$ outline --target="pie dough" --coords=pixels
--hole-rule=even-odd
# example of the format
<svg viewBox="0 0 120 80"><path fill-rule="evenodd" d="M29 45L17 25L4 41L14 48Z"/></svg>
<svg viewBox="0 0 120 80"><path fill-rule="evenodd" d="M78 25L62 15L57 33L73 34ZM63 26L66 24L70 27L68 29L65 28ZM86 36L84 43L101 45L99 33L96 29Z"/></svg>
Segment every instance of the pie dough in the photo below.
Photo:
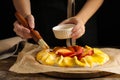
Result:
<svg viewBox="0 0 120 80"><path fill-rule="evenodd" d="M82 52L82 55L85 55L81 57L81 58L77 56L79 55L75 55L71 57L72 56L69 56L59 55L55 53L60 49L63 50L61 49L66 49L66 47L62 48L64 47L62 47L56 50L56 48L53 49L53 51L43 50L37 53L36 58L36 60L42 64L54 66L67 67L90 67L99 66L105 64L110 59L108 55L101 50L97 48L92 48L88 46L84 46L86 47L82 47L84 51ZM89 56L87 52L90 50L94 51L92 52L94 53L90 55ZM69 52L68 50L67 52Z"/></svg>

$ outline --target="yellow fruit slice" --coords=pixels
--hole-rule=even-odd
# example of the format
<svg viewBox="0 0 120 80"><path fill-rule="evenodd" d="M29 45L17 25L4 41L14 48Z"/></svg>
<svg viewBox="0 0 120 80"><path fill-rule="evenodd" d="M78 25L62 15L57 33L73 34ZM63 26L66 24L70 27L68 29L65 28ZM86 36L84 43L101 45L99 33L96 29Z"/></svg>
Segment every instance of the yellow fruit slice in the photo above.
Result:
<svg viewBox="0 0 120 80"><path fill-rule="evenodd" d="M43 51L38 52L36 56L37 61L38 60L42 60L41 59L44 55L48 53L46 50L41 50Z"/></svg>
<svg viewBox="0 0 120 80"><path fill-rule="evenodd" d="M96 55L96 59L98 56L100 59L100 56L102 60L103 58L103 63L107 62L109 59L110 59L108 55L101 50L97 48L94 48L94 53L96 53L92 56L95 57ZM101 62L102 62L102 61L101 60Z"/></svg>
<svg viewBox="0 0 120 80"><path fill-rule="evenodd" d="M84 58L91 68L92 67L94 66L97 65L95 59L91 56L87 56Z"/></svg>
<svg viewBox="0 0 120 80"><path fill-rule="evenodd" d="M87 45L85 45L85 47L86 49L91 50L93 48Z"/></svg>
<svg viewBox="0 0 120 80"><path fill-rule="evenodd" d="M47 58L44 62L46 63L44 64L50 65L54 65L55 64L56 56L53 52L50 52L48 57Z"/></svg>
<svg viewBox="0 0 120 80"><path fill-rule="evenodd" d="M65 66L71 67L75 65L74 59L70 57L64 57L64 62Z"/></svg>
<svg viewBox="0 0 120 80"><path fill-rule="evenodd" d="M84 62L82 62L79 60L78 59L76 56L74 56L75 62L78 66L85 67L86 65L86 63Z"/></svg>
<svg viewBox="0 0 120 80"><path fill-rule="evenodd" d="M102 65L109 60L109 56L103 52L99 49L98 48L94 48L94 54L92 56L88 56L84 57L84 58L90 66L91 67L98 65Z"/></svg>
<svg viewBox="0 0 120 80"><path fill-rule="evenodd" d="M63 62L64 58L65 57L61 56L57 58L57 63L56 61L57 66L59 66L64 67L65 65L64 60Z"/></svg>

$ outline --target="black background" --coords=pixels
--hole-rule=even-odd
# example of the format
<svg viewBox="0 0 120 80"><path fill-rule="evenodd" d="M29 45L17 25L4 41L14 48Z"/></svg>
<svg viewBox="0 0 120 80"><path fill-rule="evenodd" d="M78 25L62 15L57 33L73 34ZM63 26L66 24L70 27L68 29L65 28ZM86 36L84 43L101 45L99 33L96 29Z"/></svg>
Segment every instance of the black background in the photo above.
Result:
<svg viewBox="0 0 120 80"><path fill-rule="evenodd" d="M111 46L120 46L120 34L119 36L120 32L120 19L119 21L120 17L120 11L119 13L120 8L120 5L118 1L117 0L113 1L115 0L104 0L104 4L103 5L100 9L98 17L98 24L97 22L98 26L98 33L99 37L98 37L100 45Z"/></svg>
<svg viewBox="0 0 120 80"><path fill-rule="evenodd" d="M0 39L2 39L10 37L15 36L15 33L13 31L13 22L15 21L14 12L15 11L12 3L12 0L0 0Z"/></svg>
<svg viewBox="0 0 120 80"><path fill-rule="evenodd" d="M120 24L120 14L119 9L120 11L119 6L120 8L119 4L120 5L118 1L120 0L104 0L104 2L101 8L98 10L97 15L97 19L98 35L99 45L102 46L120 46L120 38L119 33L120 35L120 28L119 30ZM13 6L12 0L0 0L0 39L4 39L9 37L16 36L16 35L13 31L13 23L15 20L14 14L15 10Z"/></svg>

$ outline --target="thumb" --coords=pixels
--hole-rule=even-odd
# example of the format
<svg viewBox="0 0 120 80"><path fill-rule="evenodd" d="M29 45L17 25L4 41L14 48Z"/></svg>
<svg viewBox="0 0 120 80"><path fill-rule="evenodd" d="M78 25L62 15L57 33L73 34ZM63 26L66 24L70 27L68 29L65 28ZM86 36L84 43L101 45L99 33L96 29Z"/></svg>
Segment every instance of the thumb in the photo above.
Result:
<svg viewBox="0 0 120 80"><path fill-rule="evenodd" d="M34 18L33 15L28 15L27 18L28 23L31 28L35 28Z"/></svg>

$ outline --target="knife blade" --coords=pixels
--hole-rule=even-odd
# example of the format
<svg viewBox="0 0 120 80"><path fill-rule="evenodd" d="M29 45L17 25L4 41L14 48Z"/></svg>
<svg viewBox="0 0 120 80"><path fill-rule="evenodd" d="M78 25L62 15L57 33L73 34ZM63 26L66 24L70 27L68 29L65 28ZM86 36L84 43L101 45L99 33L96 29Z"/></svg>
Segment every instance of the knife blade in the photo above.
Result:
<svg viewBox="0 0 120 80"><path fill-rule="evenodd" d="M29 25L26 19L18 12L17 13L16 11L15 16L20 24L22 24L22 25L30 30L30 33L35 42L37 42L41 47L41 48L45 49L49 49L49 48L48 44L44 41L39 32L37 32L37 30L32 29Z"/></svg>

